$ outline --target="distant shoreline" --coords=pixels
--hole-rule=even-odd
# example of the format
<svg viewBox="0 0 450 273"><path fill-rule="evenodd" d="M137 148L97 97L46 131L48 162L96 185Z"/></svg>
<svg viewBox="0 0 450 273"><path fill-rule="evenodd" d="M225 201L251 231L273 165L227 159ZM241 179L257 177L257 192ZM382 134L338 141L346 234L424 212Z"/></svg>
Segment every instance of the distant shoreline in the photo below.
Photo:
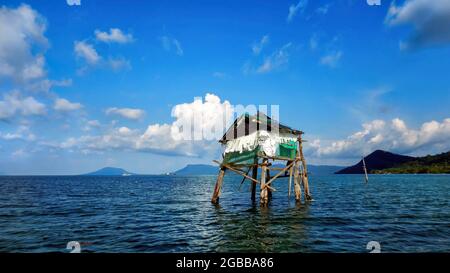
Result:
<svg viewBox="0 0 450 273"><path fill-rule="evenodd" d="M116 177L114 178L123 177L153 177L157 176L162 177L185 177L208 176L216 176L216 174L202 174L180 175L176 175L154 174L139 174L126 176L118 175L54 175L50 174L46 175L22 175L12 174L10 175L6 174L2 174L0 177L92 177ZM370 173L369 176L378 176L393 175L391 176L400 175L421 175L425 176L440 175L450 175L450 173ZM320 176L344 176L348 175L353 176L360 176L364 174L319 174L315 175L314 173L309 175L313 177Z"/></svg>

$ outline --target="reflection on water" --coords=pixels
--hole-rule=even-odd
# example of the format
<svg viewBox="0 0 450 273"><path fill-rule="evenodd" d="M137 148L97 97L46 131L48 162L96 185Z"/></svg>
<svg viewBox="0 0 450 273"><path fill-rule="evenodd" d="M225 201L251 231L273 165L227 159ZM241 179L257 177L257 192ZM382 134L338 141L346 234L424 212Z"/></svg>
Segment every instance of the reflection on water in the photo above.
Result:
<svg viewBox="0 0 450 273"><path fill-rule="evenodd" d="M0 251L34 252L53 251L66 252L66 244L70 241L80 241L84 252L307 252L366 252L366 244L370 241L380 241L382 252L450 251L450 175L425 175L371 176L369 185L359 176L334 175L330 176L311 176L310 185L315 201L309 204L299 204L287 197L287 179L278 181L269 207L262 208L250 199L249 182L238 191L241 178L233 176L226 177L219 205L211 205L210 200L216 176L181 177L171 176L113 177L0 177Z"/></svg>

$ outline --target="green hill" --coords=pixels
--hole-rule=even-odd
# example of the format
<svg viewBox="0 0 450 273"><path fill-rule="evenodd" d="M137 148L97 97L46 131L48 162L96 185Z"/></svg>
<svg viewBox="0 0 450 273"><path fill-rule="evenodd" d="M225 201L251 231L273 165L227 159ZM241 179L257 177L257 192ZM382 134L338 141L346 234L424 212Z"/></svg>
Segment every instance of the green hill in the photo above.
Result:
<svg viewBox="0 0 450 273"><path fill-rule="evenodd" d="M450 174L450 152L440 153L442 154L423 156L425 157L418 157L413 160L400 164L394 167L380 170L376 170L371 173L384 174L384 173L395 174L432 174L445 173Z"/></svg>

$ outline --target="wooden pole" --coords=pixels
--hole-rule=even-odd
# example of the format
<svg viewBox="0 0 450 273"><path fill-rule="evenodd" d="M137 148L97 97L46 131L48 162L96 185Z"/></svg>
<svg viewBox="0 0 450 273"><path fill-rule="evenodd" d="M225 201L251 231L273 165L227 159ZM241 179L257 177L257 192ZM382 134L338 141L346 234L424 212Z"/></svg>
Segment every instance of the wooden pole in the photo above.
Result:
<svg viewBox="0 0 450 273"><path fill-rule="evenodd" d="M301 188L300 184L299 165L299 159L296 158L294 165L294 187L295 197L296 201L301 202Z"/></svg>
<svg viewBox="0 0 450 273"><path fill-rule="evenodd" d="M247 179L256 183L260 183L261 182L247 175L241 170L236 169L227 164L222 164L221 166L228 170L229 170L247 178ZM276 189L266 184L265 187L271 189L272 191L276 191Z"/></svg>
<svg viewBox="0 0 450 273"><path fill-rule="evenodd" d="M266 182L266 172L268 161L267 159L263 159L262 166L261 177L260 186L261 190L260 195L260 202L261 206L266 206L268 203L268 195L267 191L268 187L265 186Z"/></svg>
<svg viewBox="0 0 450 273"><path fill-rule="evenodd" d="M302 146L303 141L302 140L302 136L300 135L298 139L299 145L299 154L303 169L302 174L302 180L304 188L305 200L309 201L312 200L312 197L309 190L308 175L307 166L305 158L303 153Z"/></svg>
<svg viewBox="0 0 450 273"><path fill-rule="evenodd" d="M289 199L290 199L291 191L292 176L293 172L293 167L292 165L289 169L289 175L288 194Z"/></svg>
<svg viewBox="0 0 450 273"><path fill-rule="evenodd" d="M221 193L222 183L223 185L223 180L225 173L225 169L226 168L222 167L219 172L215 186L214 192L212 197L211 201L213 204L217 204L219 202L219 198Z"/></svg>
<svg viewBox="0 0 450 273"><path fill-rule="evenodd" d="M270 176L270 169L268 168L266 168L266 182L267 182L271 179ZM268 189L268 198L269 200L272 199L272 191L269 187ZM268 186L267 183L266 186Z"/></svg>
<svg viewBox="0 0 450 273"><path fill-rule="evenodd" d="M246 175L245 177L244 175L243 178L238 189L238 191L240 191L242 186L246 179L246 177L247 175L248 177L248 173L249 173L251 169L250 166L245 174Z"/></svg>
<svg viewBox="0 0 450 273"><path fill-rule="evenodd" d="M256 187L257 183L254 181L252 181L251 188L251 200L254 201L256 200ZM255 161L255 165L253 166L252 173L252 178L256 180L257 179L258 167L258 158L256 157Z"/></svg>
<svg viewBox="0 0 450 273"><path fill-rule="evenodd" d="M266 181L266 186L268 186L277 178L286 172L291 166L292 164L293 166L294 162L292 162L285 167L277 174L274 177L270 178L270 176L267 182Z"/></svg>
<svg viewBox="0 0 450 273"><path fill-rule="evenodd" d="M368 177L367 170L364 157L362 159L364 174L365 172L365 182L368 183Z"/></svg>

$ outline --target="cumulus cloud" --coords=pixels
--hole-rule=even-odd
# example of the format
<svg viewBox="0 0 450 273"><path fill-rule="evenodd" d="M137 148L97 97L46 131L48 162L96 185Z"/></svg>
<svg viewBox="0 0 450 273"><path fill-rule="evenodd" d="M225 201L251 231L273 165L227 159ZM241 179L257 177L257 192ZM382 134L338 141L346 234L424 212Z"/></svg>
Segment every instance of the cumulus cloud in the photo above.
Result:
<svg viewBox="0 0 450 273"><path fill-rule="evenodd" d="M0 139L8 141L20 140L25 141L33 141L37 138L36 137L33 133L30 132L29 127L25 126L22 125L21 127L20 125L16 132L10 133L4 133L0 132Z"/></svg>
<svg viewBox="0 0 450 273"><path fill-rule="evenodd" d="M46 24L45 19L28 5L23 4L16 8L10 8L3 6L0 10L0 77L12 78L17 82L26 82L44 77L46 75L45 64L45 59L43 54L48 45L47 39L44 35L46 28Z"/></svg>
<svg viewBox="0 0 450 273"><path fill-rule="evenodd" d="M304 12L302 11L306 8L308 1L306 0L301 0L296 4L294 4L290 5L288 14L287 19L288 22L291 22L295 16L296 16L299 11Z"/></svg>
<svg viewBox="0 0 450 273"><path fill-rule="evenodd" d="M2 100L0 100L0 120L8 120L13 118L19 115L27 116L36 115L44 115L46 112L46 108L44 104L38 101L31 96L23 97L19 92L15 91L4 95Z"/></svg>
<svg viewBox="0 0 450 273"><path fill-rule="evenodd" d="M268 35L264 35L261 39L260 41L256 42L252 45L252 51L255 55L259 55L263 48L269 41L269 37Z"/></svg>
<svg viewBox="0 0 450 273"><path fill-rule="evenodd" d="M161 43L163 47L166 51L170 51L174 50L177 55L182 56L184 53L183 49L180 42L177 39L166 36L162 36L160 39Z"/></svg>
<svg viewBox="0 0 450 273"><path fill-rule="evenodd" d="M71 86L73 82L72 79L52 80L48 79L44 79L39 81L31 83L26 86L27 90L29 90L35 92L50 92L50 90L54 87L67 87Z"/></svg>
<svg viewBox="0 0 450 273"><path fill-rule="evenodd" d="M400 43L402 49L414 48L437 45L448 44L450 43L450 1L446 0L435 0L431 1L425 0L409 0L399 6L393 1L389 9L385 20L386 24L390 26L409 25L413 26L414 30L408 40Z"/></svg>
<svg viewBox="0 0 450 273"><path fill-rule="evenodd" d="M222 135L227 126L232 122L233 113L231 104L227 101L222 102L218 96L211 94L206 94L205 98L195 98L193 102L180 104L173 107L172 112L173 122L161 124L157 123L148 125L145 130L133 129L126 127L113 127L99 135L87 135L77 138L70 138L59 144L59 148L72 150L87 151L100 151L117 149L124 150L149 152L170 155L199 156L208 152L217 150L217 138Z"/></svg>
<svg viewBox="0 0 450 273"><path fill-rule="evenodd" d="M89 68L89 66L104 67L112 69L113 71L117 71L125 69L131 69L130 61L122 57L115 58L111 57L104 59L97 51L92 44L90 44L84 41L75 41L74 46L74 51L77 57L82 59L86 61L87 66L80 68L78 72L82 74Z"/></svg>
<svg viewBox="0 0 450 273"><path fill-rule="evenodd" d="M97 40L108 43L128 43L133 41L133 37L131 34L127 34L123 33L120 29L116 28L110 28L109 33L107 32L103 32L99 30L95 30L95 35Z"/></svg>
<svg viewBox="0 0 450 273"><path fill-rule="evenodd" d="M320 60L320 64L327 66L331 68L335 68L338 64L341 59L342 55L343 55L342 51L337 51L329 53L327 55L323 56Z"/></svg>
<svg viewBox="0 0 450 273"><path fill-rule="evenodd" d="M396 118L388 122L381 120L375 120L362 124L362 130L356 132L344 139L340 140L324 142L320 140L315 140L310 143L309 148L309 152L315 156L327 158L357 158L367 154L377 149L382 149L394 152L409 154L424 154L441 152L450 150L450 118L446 118L442 122L434 121L425 122L417 129L410 129L403 120Z"/></svg>
<svg viewBox="0 0 450 273"><path fill-rule="evenodd" d="M110 108L109 108L105 111L107 115L117 115L122 117L125 118L133 120L137 120L143 117L145 113L145 111L141 109L126 108L122 108L112 107Z"/></svg>
<svg viewBox="0 0 450 273"><path fill-rule="evenodd" d="M274 52L269 56L264 59L264 61L256 70L257 73L267 73L272 71L285 65L289 62L289 56L290 50L292 46L292 43L287 43L279 49Z"/></svg>
<svg viewBox="0 0 450 273"><path fill-rule="evenodd" d="M78 110L82 108L83 107L82 104L78 103L74 103L67 100L68 99L61 98L57 98L54 103L54 109L57 111L66 112Z"/></svg>
<svg viewBox="0 0 450 273"><path fill-rule="evenodd" d="M93 65L97 64L100 60L101 58L94 47L90 44L84 41L75 41L74 44L74 51L77 57L84 59L88 64Z"/></svg>

